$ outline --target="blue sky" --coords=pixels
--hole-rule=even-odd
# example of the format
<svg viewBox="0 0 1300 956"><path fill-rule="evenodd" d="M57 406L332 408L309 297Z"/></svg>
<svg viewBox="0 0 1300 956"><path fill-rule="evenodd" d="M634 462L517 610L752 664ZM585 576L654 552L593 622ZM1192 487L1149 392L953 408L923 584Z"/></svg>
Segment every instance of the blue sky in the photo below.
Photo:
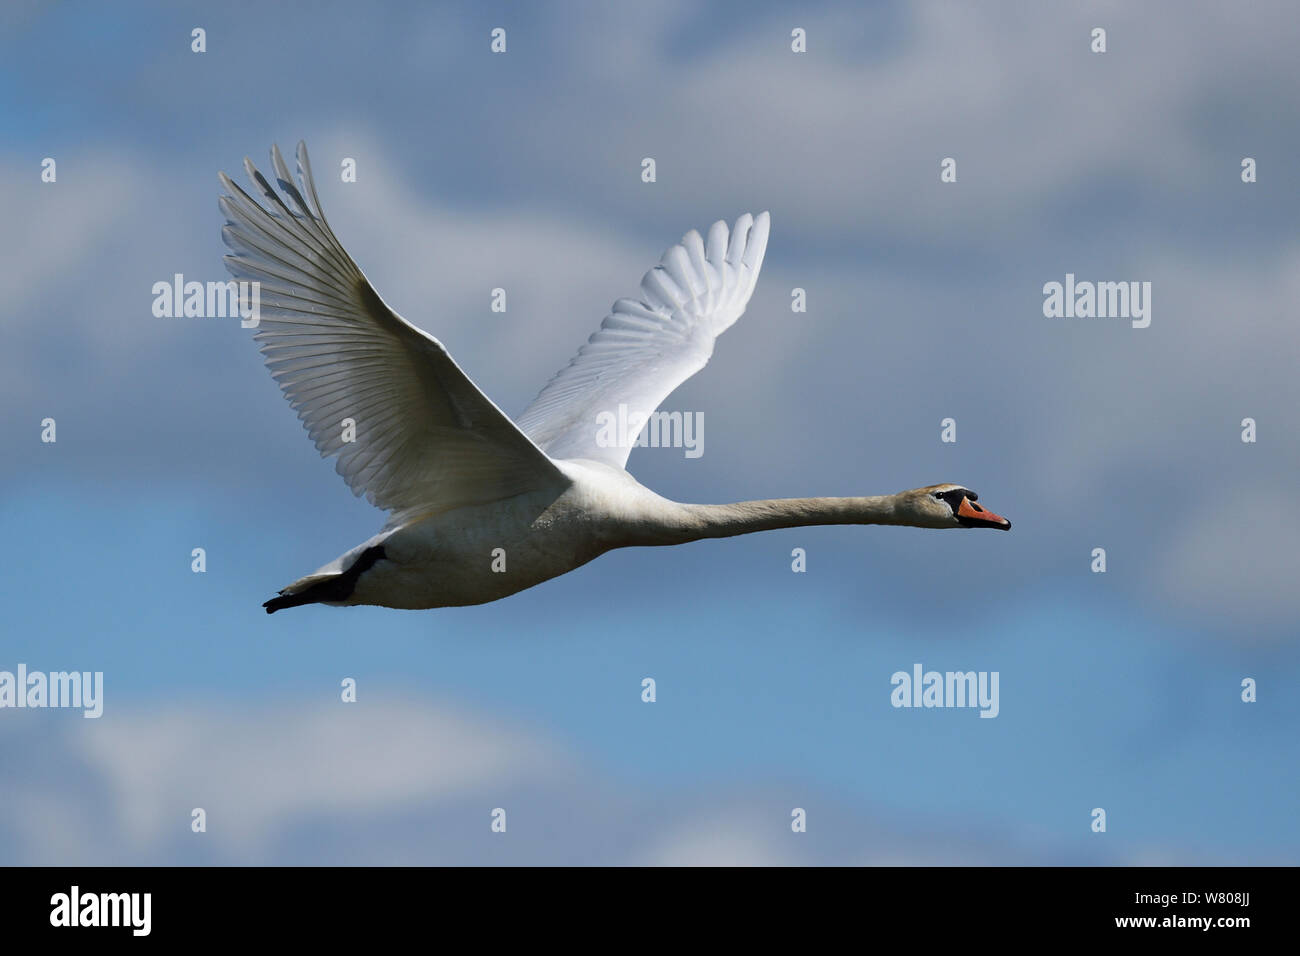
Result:
<svg viewBox="0 0 1300 956"><path fill-rule="evenodd" d="M0 782L0 860L11 862L1052 862L1295 863L1299 667L1295 426L1300 209L1286 169L1297 148L1296 20L1280 2L1242 19L1224 4L1094 4L1086 10L889 3L808 6L432 5L189 8L13 5L3 14L0 275L0 530L7 545L0 668L103 670L106 713L0 711L0 756L29 771ZM161 279L224 279L216 172L307 140L326 212L341 240L391 305L438 338L502 409L517 414L682 232L770 208L773 238L750 309L664 408L704 414L705 455L637 449L628 467L648 487L682 500L883 493L940 481L965 482L1015 525L1010 535L825 527L616 554L492 606L422 612L312 607L266 617L262 600L377 531L383 520L320 461L238 323L152 317L150 286ZM890 674L924 667L1001 673L1001 714L892 709ZM1152 282L1153 323L1043 318L1041 288L1065 277ZM1108 53L1088 52L1091 27L1108 28ZM505 838L487 830L495 806L511 814ZM809 833L789 832L794 806L809 809ZM358 703L339 703L339 680L358 680ZM208 833L188 831L195 806L210 810ZM942 157L958 159L957 183L938 182ZM1258 159L1259 182L1240 182L1241 157ZM357 183L339 182L340 158L357 159ZM487 52L495 26L507 29L508 53ZM1259 681L1258 703L1240 702L1242 677ZM1108 832L1091 833L1089 810L1107 808ZM790 52L791 28L808 30L808 53ZM509 290L508 313L488 311L496 286ZM208 572L190 573L191 548L207 549ZM790 573L793 547L808 550L808 573ZM39 441L42 418L57 419L58 443ZM190 52L192 27L206 28L208 53ZM1092 548L1107 548L1107 573L1090 573ZM793 287L807 289L808 313L789 311ZM943 418L958 420L958 442L939 442ZM656 158L658 182L640 182L642 157ZM657 703L640 702L644 676L657 679ZM39 181L45 156L57 159L58 182ZM1240 442L1246 416L1258 420L1259 442Z"/></svg>

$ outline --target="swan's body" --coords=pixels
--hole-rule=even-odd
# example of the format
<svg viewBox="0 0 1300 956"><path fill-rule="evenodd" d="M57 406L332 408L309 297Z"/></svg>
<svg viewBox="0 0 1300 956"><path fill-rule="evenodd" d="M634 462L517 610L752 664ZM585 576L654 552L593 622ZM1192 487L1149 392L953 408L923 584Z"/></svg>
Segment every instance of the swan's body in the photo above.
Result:
<svg viewBox="0 0 1300 956"><path fill-rule="evenodd" d="M768 215L742 216L732 230L715 222L706 241L692 231L642 281L640 300L621 299L575 359L551 381L515 424L481 393L437 341L389 310L338 242L320 210L304 145L298 145L299 186L295 186L278 149L272 148L273 168L283 199L246 159L245 168L269 205L264 209L223 175L224 237L236 254L225 258L232 275L261 282L261 320L256 335L269 366L322 454L338 456L337 469L356 493L391 513L384 531L283 590L265 605L268 612L302 604L371 605L413 609L476 604L497 600L578 567L612 548L674 544L776 528L823 524L888 524L935 528L1011 526L974 503L977 496L958 485L938 485L880 497L792 499L696 506L669 501L640 485L624 468L631 445L604 441L601 420L623 406L648 417L669 393L708 362L715 339L743 313L760 270L768 234Z"/></svg>

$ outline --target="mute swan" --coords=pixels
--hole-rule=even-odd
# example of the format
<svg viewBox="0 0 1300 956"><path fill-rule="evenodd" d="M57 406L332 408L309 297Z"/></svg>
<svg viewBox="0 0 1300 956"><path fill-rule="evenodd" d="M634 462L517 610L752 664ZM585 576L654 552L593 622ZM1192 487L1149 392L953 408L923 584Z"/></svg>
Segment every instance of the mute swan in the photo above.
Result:
<svg viewBox="0 0 1300 956"><path fill-rule="evenodd" d="M322 213L304 143L297 148L297 186L276 146L270 155L281 197L247 158L244 169L267 203L264 208L222 173L227 267L235 278L260 282L261 319L255 337L271 371L323 457L337 456L336 469L353 491L391 514L383 531L265 601L266 612L313 603L417 609L480 604L504 597L576 568L614 548L673 544L795 526L857 524L1010 529L1010 522L976 504L977 494L958 484L942 484L876 497L762 500L720 505L684 504L663 498L638 483L624 468L630 449L598 440L597 415L623 406L646 415L710 359L715 339L744 312L760 270L769 233L769 215L742 215L731 230L719 220L704 239L692 230L643 278L639 299L620 299L576 357L549 382L515 424L473 384L438 341L389 309L336 238ZM344 418L354 421L355 436L346 434Z"/></svg>

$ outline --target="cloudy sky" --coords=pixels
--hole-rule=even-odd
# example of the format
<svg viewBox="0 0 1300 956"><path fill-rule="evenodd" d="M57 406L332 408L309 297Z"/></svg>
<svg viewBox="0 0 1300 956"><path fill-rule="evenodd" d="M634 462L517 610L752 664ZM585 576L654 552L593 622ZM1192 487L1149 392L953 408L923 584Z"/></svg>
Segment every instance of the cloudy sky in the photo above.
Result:
<svg viewBox="0 0 1300 956"><path fill-rule="evenodd" d="M1300 22L1288 3L1093 3L1013 3L402 5L181 5L9 4L0 17L0 534L5 545L0 669L103 671L105 714L1 709L0 862L35 863L1300 863L1297 822L1300 638L1296 300L1300 299L1300 198L1288 169L1300 151ZM332 227L390 305L438 338L500 407L515 415L684 231L770 209L772 238L750 310L665 408L704 414L704 455L640 448L628 467L659 493L687 501L883 493L947 480L966 484L1015 524L1010 535L875 528L806 529L608 555L577 572L489 606L423 612L309 607L267 617L259 606L278 589L375 533L384 520L320 461L238 322L152 316L155 281L224 279L217 178L306 139ZM891 674L917 665L1000 673L1000 714L891 708ZM1151 323L1043 317L1043 284L1077 278L1152 283ZM495 287L509 290L508 312L489 311ZM793 807L807 810L808 832L791 833ZM957 182L940 182L942 158L957 160ZM808 312L791 312L791 289L806 289ZM791 573L794 547L807 549L808 572ZM340 182L342 158L356 159L357 182ZM1093 27L1106 28L1106 53L1090 51ZM190 832L194 807L207 811L207 833ZM942 419L956 419L957 442L940 442ZM656 679L658 701L641 702L642 678ZM506 29L506 53L488 49L494 27ZM1256 160L1258 182L1242 183L1242 158ZM1242 679L1257 681L1258 702L1241 702ZM641 182L642 158L655 158L657 182ZM193 548L206 549L207 572L191 573ZM507 833L489 830L496 807L507 810Z"/></svg>

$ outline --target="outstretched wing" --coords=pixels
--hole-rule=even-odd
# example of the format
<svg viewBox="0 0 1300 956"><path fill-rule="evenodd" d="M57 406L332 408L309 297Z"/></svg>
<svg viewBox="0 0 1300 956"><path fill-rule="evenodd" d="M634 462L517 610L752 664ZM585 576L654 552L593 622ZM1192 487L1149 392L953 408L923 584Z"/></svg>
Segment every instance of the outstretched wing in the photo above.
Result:
<svg viewBox="0 0 1300 956"><path fill-rule="evenodd" d="M722 220L710 227L707 245L694 230L664 254L660 263L642 278L640 300L621 298L569 365L556 374L519 418L520 427L552 458L588 458L623 468L631 451L631 442L610 443L609 421L639 420L633 416L649 416L672 391L707 364L717 337L737 320L746 307L759 274L769 234L769 215L765 212L755 218L747 214L739 218L730 232ZM625 417L620 418L620 406L626 406Z"/></svg>
<svg viewBox="0 0 1300 956"><path fill-rule="evenodd" d="M283 199L246 158L245 170L267 205L260 205L222 173L220 206L227 218L222 237L235 254L224 258L233 276L260 283L260 320L255 336L268 366L323 457L337 456L336 469L356 494L393 513L393 520L491 502L536 488L563 485L568 479L463 373L440 342L404 320L384 303L332 232L322 212L303 143L297 149L299 183L296 187L277 146L271 149L272 166Z"/></svg>

